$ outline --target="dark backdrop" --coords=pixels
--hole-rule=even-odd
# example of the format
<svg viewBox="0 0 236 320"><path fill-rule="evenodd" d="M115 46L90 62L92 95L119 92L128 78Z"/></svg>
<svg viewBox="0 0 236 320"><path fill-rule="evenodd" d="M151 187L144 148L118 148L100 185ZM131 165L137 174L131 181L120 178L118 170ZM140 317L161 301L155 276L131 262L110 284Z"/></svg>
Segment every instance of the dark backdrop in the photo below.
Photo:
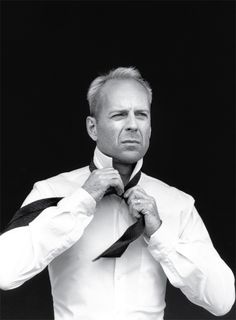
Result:
<svg viewBox="0 0 236 320"><path fill-rule="evenodd" d="M150 82L154 92L152 124L153 128L152 143L144 163L144 171L191 194L196 200L196 205L210 233L213 242L222 257L231 268L235 271L235 241L234 196L235 192L234 113L235 58L234 41L234 1L205 1L113 2L50 1L45 2L19 1L2 2L2 118L1 230L30 191L34 182L64 171L69 171L88 164L95 147L85 131L85 118L88 113L86 93L89 84L97 74L119 66L136 66ZM47 270L13 291L1 292L1 319L52 319L52 305ZM190 303L180 291L168 285L166 319L216 319L213 315ZM235 308L228 315L219 319L235 319Z"/></svg>

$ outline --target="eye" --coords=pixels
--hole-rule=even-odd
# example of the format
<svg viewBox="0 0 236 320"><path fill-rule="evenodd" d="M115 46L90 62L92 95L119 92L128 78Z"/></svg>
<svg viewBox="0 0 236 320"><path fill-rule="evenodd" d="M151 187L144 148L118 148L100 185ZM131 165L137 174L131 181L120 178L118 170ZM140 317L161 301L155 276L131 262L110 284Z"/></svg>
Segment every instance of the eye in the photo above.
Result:
<svg viewBox="0 0 236 320"><path fill-rule="evenodd" d="M110 117L113 119L117 120L125 117L126 115L126 113L124 112L120 112L115 114L114 114Z"/></svg>
<svg viewBox="0 0 236 320"><path fill-rule="evenodd" d="M147 118L148 116L149 115L145 112L138 112L136 115L140 118Z"/></svg>

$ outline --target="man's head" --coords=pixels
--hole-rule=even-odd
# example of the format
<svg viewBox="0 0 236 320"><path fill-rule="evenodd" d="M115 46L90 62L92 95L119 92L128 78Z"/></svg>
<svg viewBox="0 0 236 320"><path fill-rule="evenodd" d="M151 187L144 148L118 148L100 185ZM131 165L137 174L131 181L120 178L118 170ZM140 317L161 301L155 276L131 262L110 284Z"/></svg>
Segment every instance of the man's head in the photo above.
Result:
<svg viewBox="0 0 236 320"><path fill-rule="evenodd" d="M87 119L87 128L89 136L96 142L99 149L105 154L111 157L121 163L131 164L136 162L144 156L149 146L149 141L151 133L151 126L150 109L152 98L152 92L150 86L141 76L138 70L134 68L118 68L105 75L97 78L92 82L89 88L87 97L89 102L90 110L90 115Z"/></svg>

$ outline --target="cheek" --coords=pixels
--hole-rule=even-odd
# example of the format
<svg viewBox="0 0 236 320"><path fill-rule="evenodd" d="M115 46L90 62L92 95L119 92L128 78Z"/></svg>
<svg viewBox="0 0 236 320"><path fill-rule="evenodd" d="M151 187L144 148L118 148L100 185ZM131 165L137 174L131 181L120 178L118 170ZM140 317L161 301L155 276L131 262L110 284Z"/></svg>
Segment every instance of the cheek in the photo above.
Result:
<svg viewBox="0 0 236 320"><path fill-rule="evenodd" d="M150 125L148 125L144 127L142 131L143 135L145 141L149 141L149 140L151 136L151 129Z"/></svg>
<svg viewBox="0 0 236 320"><path fill-rule="evenodd" d="M152 132L151 128L151 126L148 131L148 139L150 139L151 135L151 130Z"/></svg>
<svg viewBox="0 0 236 320"><path fill-rule="evenodd" d="M98 135L98 139L104 143L102 144L113 144L116 140L118 136L118 131L114 126L110 127L109 127L104 124L103 126L101 123L101 126L99 126L97 131Z"/></svg>

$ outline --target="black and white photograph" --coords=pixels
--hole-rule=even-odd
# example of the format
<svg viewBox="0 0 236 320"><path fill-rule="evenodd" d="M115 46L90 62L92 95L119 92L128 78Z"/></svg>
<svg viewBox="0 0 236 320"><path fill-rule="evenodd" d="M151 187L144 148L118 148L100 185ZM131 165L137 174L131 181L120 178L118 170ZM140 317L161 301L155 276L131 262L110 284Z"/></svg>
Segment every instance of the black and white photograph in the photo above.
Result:
<svg viewBox="0 0 236 320"><path fill-rule="evenodd" d="M236 244L235 218L235 1L58 1L6 1L1 1L1 170L0 255L0 320L236 320L235 296Z"/></svg>

